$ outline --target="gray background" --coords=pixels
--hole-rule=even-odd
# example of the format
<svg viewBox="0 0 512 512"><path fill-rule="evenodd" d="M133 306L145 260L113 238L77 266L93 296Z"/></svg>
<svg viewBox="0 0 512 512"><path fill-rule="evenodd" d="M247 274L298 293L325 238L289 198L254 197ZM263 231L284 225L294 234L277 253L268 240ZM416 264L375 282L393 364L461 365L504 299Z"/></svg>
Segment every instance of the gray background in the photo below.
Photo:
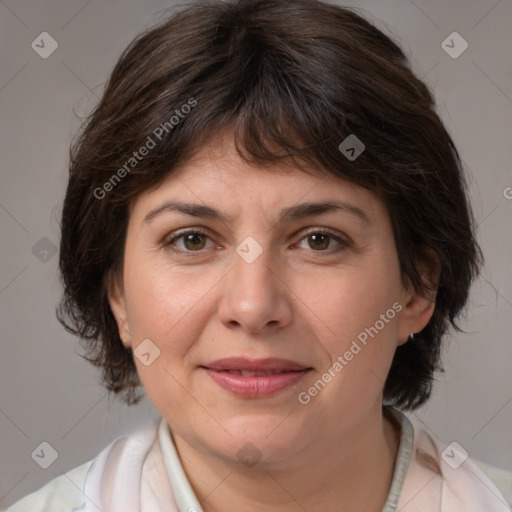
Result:
<svg viewBox="0 0 512 512"><path fill-rule="evenodd" d="M64 472L92 458L110 441L156 413L147 400L132 409L120 404L98 385L98 372L79 356L78 341L63 330L53 314L61 292L57 274L57 259L45 237L58 247L60 211L66 184L69 141L79 125L78 116L86 115L101 94L103 84L122 50L138 32L158 20L158 11L175 4L161 0L98 1L0 0L0 117L1 121L0 222L2 236L0 278L1 351L0 434L0 507L5 507ZM369 0L344 4L361 7L368 18L399 40L412 60L413 69L434 88L440 113L459 148L470 175L471 194L478 223L478 237L488 259L482 277L474 287L467 319L461 323L468 334L451 336L445 351L446 373L439 375L432 400L413 415L426 423L434 436L446 442L458 441L473 457L512 471L512 387L511 378L512 278L509 268L512 251L512 198L511 147L512 119L511 0ZM48 469L41 469L30 456L41 441L48 441L60 455ZM451 32L458 31L470 46L460 57L453 59L440 46ZM58 42L58 48L47 60L40 57L30 45L45 30Z"/></svg>

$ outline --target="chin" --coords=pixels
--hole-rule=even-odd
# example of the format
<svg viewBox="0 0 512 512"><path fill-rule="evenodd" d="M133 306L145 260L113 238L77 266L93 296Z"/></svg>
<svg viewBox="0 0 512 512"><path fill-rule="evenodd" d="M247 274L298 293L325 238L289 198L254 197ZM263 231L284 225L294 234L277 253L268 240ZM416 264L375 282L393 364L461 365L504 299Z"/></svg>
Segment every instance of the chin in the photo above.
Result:
<svg viewBox="0 0 512 512"><path fill-rule="evenodd" d="M313 432L309 437L303 425L297 425L297 419L292 415L286 417L282 412L273 414L269 413L262 414L254 413L236 417L229 420L218 420L233 437L224 435L216 449L226 457L237 463L246 456L258 460L258 466L279 464L293 456L293 453L300 451L302 443L310 437L314 437ZM208 442L214 441L210 436Z"/></svg>

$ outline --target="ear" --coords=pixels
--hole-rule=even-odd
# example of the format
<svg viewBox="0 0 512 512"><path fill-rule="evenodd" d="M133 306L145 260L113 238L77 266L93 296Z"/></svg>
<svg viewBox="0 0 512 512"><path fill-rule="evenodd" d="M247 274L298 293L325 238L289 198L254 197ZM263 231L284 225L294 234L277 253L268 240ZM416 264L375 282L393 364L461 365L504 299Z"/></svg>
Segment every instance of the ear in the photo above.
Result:
<svg viewBox="0 0 512 512"><path fill-rule="evenodd" d="M421 260L417 263L417 267L423 282L429 286L429 290L422 289L418 290L414 289L411 283L407 283L402 296L403 309L400 317L398 329L398 346L406 343L410 335L421 331L428 323L434 311L441 267L439 258L435 252L429 248L424 248Z"/></svg>
<svg viewBox="0 0 512 512"><path fill-rule="evenodd" d="M124 289L121 275L112 273L111 271L107 277L107 294L110 307L117 324L119 333L121 340L126 340L128 344L131 339L130 331L126 306L126 302L124 293Z"/></svg>

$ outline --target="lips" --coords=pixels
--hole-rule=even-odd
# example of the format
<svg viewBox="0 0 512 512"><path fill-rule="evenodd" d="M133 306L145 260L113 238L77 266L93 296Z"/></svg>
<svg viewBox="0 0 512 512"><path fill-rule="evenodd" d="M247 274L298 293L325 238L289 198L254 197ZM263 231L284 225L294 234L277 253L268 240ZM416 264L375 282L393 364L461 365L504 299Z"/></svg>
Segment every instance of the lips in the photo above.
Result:
<svg viewBox="0 0 512 512"><path fill-rule="evenodd" d="M271 372L278 373L304 370L309 368L305 366L290 360L277 358L255 359L253 360L240 357L235 357L229 358L220 359L204 365L207 368L218 371L239 371L262 372Z"/></svg>
<svg viewBox="0 0 512 512"><path fill-rule="evenodd" d="M244 377L248 377L265 376L275 375L285 373L288 371L282 370L267 370L263 371L241 370L215 370L235 375L240 375Z"/></svg>
<svg viewBox="0 0 512 512"><path fill-rule="evenodd" d="M212 362L202 367L215 383L235 396L243 398L262 398L274 395L281 391L294 385L306 374L313 369L289 360L273 358L254 360L243 358L227 358Z"/></svg>

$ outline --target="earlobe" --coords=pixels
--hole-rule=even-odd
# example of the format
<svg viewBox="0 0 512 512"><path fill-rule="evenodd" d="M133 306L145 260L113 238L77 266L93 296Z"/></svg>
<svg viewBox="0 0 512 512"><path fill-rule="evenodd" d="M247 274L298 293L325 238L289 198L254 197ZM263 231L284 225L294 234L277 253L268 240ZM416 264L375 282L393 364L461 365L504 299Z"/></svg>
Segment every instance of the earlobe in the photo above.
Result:
<svg viewBox="0 0 512 512"><path fill-rule="evenodd" d="M435 299L421 295L416 291L405 303L400 320L398 338L398 345L401 345L413 339L413 335L421 331L428 323L433 314L435 307Z"/></svg>
<svg viewBox="0 0 512 512"><path fill-rule="evenodd" d="M109 274L107 281L107 292L110 308L118 326L119 336L122 340L126 341L125 345L129 344L130 336L130 332L127 313L123 287L118 276L114 276L113 274Z"/></svg>
<svg viewBox="0 0 512 512"><path fill-rule="evenodd" d="M410 335L421 331L428 323L434 312L437 292L440 274L440 264L439 259L436 253L429 249L424 250L425 257L418 266L418 270L421 276L422 280L428 288L419 290L416 289L410 284L404 293L403 302L404 307L399 322L398 345L402 345L410 340Z"/></svg>

